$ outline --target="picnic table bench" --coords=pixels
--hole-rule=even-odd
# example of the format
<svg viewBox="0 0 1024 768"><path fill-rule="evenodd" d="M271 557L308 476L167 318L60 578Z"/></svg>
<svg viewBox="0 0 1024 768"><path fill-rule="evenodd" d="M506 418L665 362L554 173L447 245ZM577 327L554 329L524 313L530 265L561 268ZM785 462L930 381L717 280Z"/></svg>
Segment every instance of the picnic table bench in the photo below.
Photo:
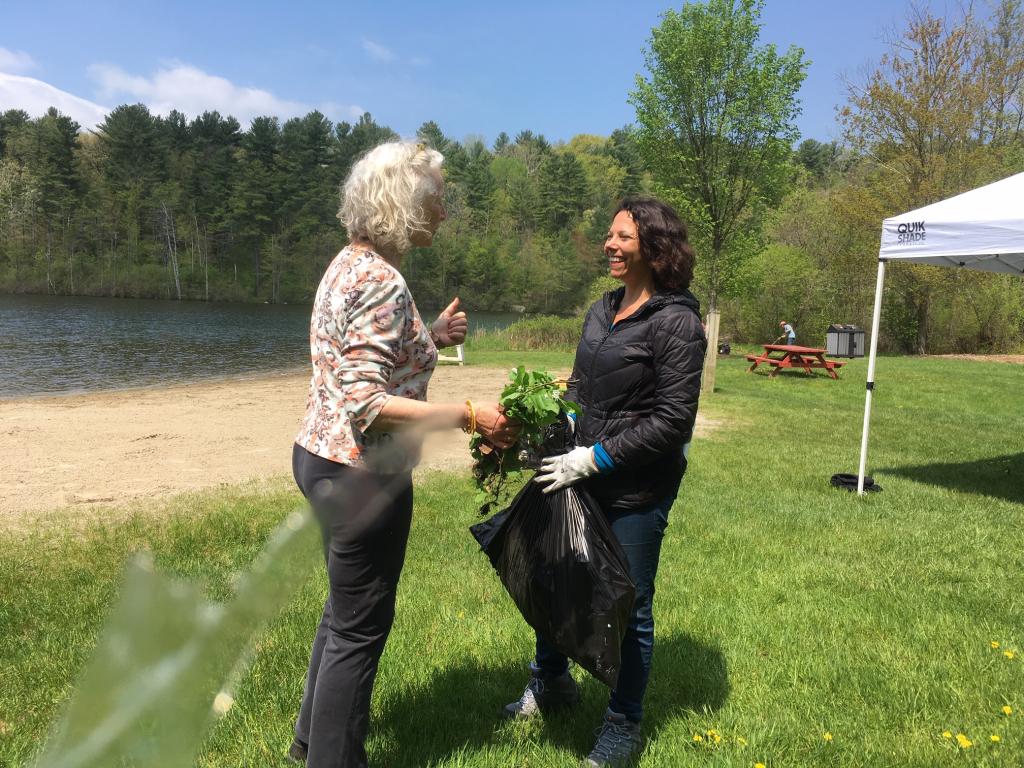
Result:
<svg viewBox="0 0 1024 768"><path fill-rule="evenodd" d="M759 365L763 364L773 367L768 377L775 377L783 368L801 368L808 374L813 375L813 369L817 368L824 369L832 379L839 379L835 371L847 362L825 359L826 350L795 345L764 344L764 353L756 355L746 355L746 359L752 363L747 372L753 372ZM775 355L771 353L782 353Z"/></svg>

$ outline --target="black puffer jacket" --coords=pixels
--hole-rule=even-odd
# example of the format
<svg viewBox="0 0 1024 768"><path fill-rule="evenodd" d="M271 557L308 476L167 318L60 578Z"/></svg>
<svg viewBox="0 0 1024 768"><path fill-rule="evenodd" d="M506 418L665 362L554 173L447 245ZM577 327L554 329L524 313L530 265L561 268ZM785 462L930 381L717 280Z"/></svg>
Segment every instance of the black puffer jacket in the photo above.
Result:
<svg viewBox="0 0 1024 768"><path fill-rule="evenodd" d="M624 294L624 287L606 294L588 310L576 354L572 378L566 397L580 404L583 411L576 430L576 445L591 446L599 442L614 463L615 469L586 480L586 487L605 509L616 511L640 509L675 495L687 464L681 449L690 441L695 424L706 345L697 299L688 291L679 294L657 293L635 312L612 327L613 320Z"/></svg>

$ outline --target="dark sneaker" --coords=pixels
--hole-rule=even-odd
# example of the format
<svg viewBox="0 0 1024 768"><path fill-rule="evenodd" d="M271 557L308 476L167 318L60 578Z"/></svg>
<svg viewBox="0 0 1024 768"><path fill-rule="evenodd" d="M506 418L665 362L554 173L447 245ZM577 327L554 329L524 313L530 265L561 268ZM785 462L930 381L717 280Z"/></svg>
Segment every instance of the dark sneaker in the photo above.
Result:
<svg viewBox="0 0 1024 768"><path fill-rule="evenodd" d="M627 765L639 754L642 744L639 723L631 722L623 715L607 710L602 726L597 730L597 740L589 756L583 763L584 768L614 768Z"/></svg>
<svg viewBox="0 0 1024 768"><path fill-rule="evenodd" d="M287 757L289 761L297 763L305 763L307 759L307 745L303 744L296 736L292 743L287 754Z"/></svg>
<svg viewBox="0 0 1024 768"><path fill-rule="evenodd" d="M531 678L520 699L505 706L503 716L507 718L530 718L540 713L567 707L577 704L580 698L578 686L568 671L558 676L544 675L535 665L531 663Z"/></svg>

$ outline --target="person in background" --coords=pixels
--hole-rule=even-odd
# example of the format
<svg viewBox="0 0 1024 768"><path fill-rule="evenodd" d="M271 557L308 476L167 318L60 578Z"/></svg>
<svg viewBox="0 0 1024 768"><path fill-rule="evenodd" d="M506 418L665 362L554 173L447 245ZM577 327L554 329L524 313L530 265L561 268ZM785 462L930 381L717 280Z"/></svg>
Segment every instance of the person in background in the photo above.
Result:
<svg viewBox="0 0 1024 768"><path fill-rule="evenodd" d="M695 259L685 226L671 207L654 198L628 198L621 202L608 231L604 248L611 276L624 283L591 306L585 320L566 397L583 407L574 430L575 448L563 455L545 459L535 480L551 493L580 482L599 504L627 558L637 595L621 650L621 670L593 748L584 764L593 767L617 765L635 757L642 745L640 728L654 645L653 597L662 541L687 463L687 451L694 431L706 344L697 300L689 291ZM531 678L520 699L504 707L506 716L528 718L547 710L577 703L578 687L568 670L568 659L538 635Z"/></svg>
<svg viewBox="0 0 1024 768"><path fill-rule="evenodd" d="M392 142L377 146L355 164L343 187L340 217L351 239L327 268L316 293L310 327L312 371L307 410L293 449L293 471L296 482L317 516L322 528L329 592L315 637L289 758L316 768L364 768L367 764L365 746L372 690L379 660L394 619L396 590L403 565L413 506L411 471L418 461L425 431L456 428L479 433L496 447L509 447L519 432L494 403L426 403L427 387L437 360L437 348L462 343L469 322L454 300L430 326L423 322L400 270L403 255L411 246L429 246L446 213L443 203L442 155L418 143Z"/></svg>
<svg viewBox="0 0 1024 768"><path fill-rule="evenodd" d="M796 345L796 334L793 326L784 320L781 320L779 326L783 332L773 343L778 343L781 341L788 345Z"/></svg>

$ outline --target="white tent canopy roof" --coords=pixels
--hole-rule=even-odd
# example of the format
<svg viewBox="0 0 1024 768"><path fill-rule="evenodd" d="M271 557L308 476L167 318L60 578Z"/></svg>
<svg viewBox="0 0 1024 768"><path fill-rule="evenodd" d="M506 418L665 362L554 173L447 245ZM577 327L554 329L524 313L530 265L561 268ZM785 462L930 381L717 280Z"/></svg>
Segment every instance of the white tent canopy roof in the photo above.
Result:
<svg viewBox="0 0 1024 768"><path fill-rule="evenodd" d="M1024 275L1024 172L1002 180L886 220L883 225L879 258L886 261L906 261Z"/></svg>
<svg viewBox="0 0 1024 768"><path fill-rule="evenodd" d="M872 325L857 492L864 494L872 397L886 262L906 261L1024 275L1024 172L997 182L901 215L887 219L883 223Z"/></svg>

